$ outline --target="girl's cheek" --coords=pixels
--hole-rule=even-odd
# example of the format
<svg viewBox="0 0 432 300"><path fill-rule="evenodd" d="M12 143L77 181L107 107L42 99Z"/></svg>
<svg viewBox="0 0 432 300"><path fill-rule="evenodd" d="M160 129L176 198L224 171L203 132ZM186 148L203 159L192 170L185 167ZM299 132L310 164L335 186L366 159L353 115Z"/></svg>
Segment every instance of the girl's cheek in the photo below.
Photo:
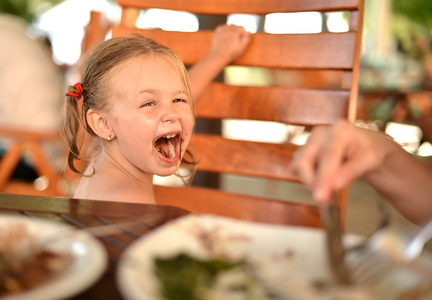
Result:
<svg viewBox="0 0 432 300"><path fill-rule="evenodd" d="M193 114L191 112L189 119L189 130L191 133L195 124L195 118Z"/></svg>

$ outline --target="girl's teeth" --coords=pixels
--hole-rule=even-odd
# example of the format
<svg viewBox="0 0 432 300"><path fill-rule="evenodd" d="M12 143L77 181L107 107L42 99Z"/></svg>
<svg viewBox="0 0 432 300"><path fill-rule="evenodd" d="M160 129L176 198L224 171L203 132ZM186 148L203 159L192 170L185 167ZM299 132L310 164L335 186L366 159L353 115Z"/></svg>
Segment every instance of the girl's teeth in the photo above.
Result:
<svg viewBox="0 0 432 300"><path fill-rule="evenodd" d="M175 156L175 148L173 144L170 144L169 147L169 158L174 158Z"/></svg>

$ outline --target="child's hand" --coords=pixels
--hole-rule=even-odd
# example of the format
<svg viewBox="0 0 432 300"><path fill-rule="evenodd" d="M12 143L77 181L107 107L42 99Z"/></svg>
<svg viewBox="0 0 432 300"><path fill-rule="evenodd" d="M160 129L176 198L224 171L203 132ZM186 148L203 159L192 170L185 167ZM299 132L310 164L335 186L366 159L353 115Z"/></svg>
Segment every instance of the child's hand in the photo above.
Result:
<svg viewBox="0 0 432 300"><path fill-rule="evenodd" d="M246 31L242 26L230 25L221 25L216 28L213 38L210 51L211 55L215 55L219 57L224 60L225 64L228 64L238 58L242 54L249 44L250 40L250 33Z"/></svg>
<svg viewBox="0 0 432 300"><path fill-rule="evenodd" d="M250 41L250 33L245 31L243 27L234 25L221 25L216 28L212 40L210 48L205 57L192 67L188 71L191 84L191 90L193 98L198 99L205 88L225 67L240 56L246 49Z"/></svg>

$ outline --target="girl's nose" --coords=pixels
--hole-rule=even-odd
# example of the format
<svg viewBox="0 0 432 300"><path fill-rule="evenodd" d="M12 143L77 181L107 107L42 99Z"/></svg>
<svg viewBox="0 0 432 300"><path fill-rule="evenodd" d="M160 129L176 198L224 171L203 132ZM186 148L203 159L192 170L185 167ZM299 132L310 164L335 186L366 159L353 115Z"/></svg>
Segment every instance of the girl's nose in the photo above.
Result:
<svg viewBox="0 0 432 300"><path fill-rule="evenodd" d="M177 110L174 106L175 105L166 105L164 108L162 119L163 122L174 122L178 120L179 120L180 116Z"/></svg>

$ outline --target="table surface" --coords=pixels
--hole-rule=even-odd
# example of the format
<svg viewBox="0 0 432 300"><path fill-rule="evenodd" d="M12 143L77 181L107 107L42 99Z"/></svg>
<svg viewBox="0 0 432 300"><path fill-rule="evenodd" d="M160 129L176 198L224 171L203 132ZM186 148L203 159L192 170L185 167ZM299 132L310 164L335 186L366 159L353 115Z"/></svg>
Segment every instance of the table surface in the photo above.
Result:
<svg viewBox="0 0 432 300"><path fill-rule="evenodd" d="M103 201L85 200L69 198L19 195L0 193L0 214L17 215L23 215L29 218L49 220L68 224L80 228L127 222L135 218L146 218L145 224L124 230L119 234L97 237L107 250L109 261L107 269L98 281L87 289L68 299L72 300L113 299L123 299L116 284L116 270L121 254L133 241L170 221L191 213L180 208L169 206Z"/></svg>
<svg viewBox="0 0 432 300"><path fill-rule="evenodd" d="M154 205L131 203L124 203L105 201L98 201L56 197L33 196L9 194L0 193L0 214L15 214L24 215L30 218L45 219L64 223L72 225L78 228L83 228L107 224L112 224L126 222L133 218L139 218L149 216L157 216L157 221L153 220L151 224L147 222L146 226L137 226L124 231L120 234L98 237L105 247L109 257L109 264L107 269L98 282L86 290L75 296L68 299L84 299L88 300L95 299L123 299L120 294L115 282L115 271L121 254L131 243L141 236L166 223L179 217L189 214L189 212L179 208L170 206Z"/></svg>

